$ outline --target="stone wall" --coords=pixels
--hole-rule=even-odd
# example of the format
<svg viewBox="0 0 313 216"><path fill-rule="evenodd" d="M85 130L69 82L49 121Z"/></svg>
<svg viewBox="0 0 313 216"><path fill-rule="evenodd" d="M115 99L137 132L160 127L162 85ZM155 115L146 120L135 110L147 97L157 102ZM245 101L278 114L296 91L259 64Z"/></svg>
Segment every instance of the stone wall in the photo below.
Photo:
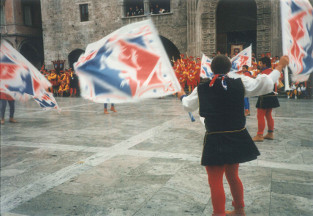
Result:
<svg viewBox="0 0 313 216"><path fill-rule="evenodd" d="M263 53L271 52L273 56L274 55L282 55L280 16L279 0L255 0L257 7L257 53L259 56ZM188 26L188 31L194 31L199 33L195 36L195 41L191 41L191 44L188 43L188 52L193 53L203 53L209 55L214 52L216 52L216 11L219 1L220 0L192 0L190 1L196 3L196 21L194 22L196 26L193 28ZM188 10L188 14L192 15L192 11ZM191 32L188 32L188 36Z"/></svg>
<svg viewBox="0 0 313 216"><path fill-rule="evenodd" d="M201 9L200 21L200 25L201 31L200 30L201 38L201 52L208 56L210 56L211 53L216 52L216 12L218 0L203 0L199 3L201 4L199 8Z"/></svg>
<svg viewBox="0 0 313 216"><path fill-rule="evenodd" d="M258 0L256 1L257 7L257 55L259 58L261 54L271 52L272 48L272 31L271 26L272 20L273 20L271 15L272 13L272 7L270 0Z"/></svg>
<svg viewBox="0 0 313 216"><path fill-rule="evenodd" d="M43 62L42 34L41 22L40 5L40 0L29 1L16 0L12 1L4 1L0 3L4 6L4 23L0 27L1 38L7 41L27 59L34 65L39 68L40 68ZM26 5L31 7L31 23L27 23L28 25L24 22L24 8Z"/></svg>
<svg viewBox="0 0 313 216"><path fill-rule="evenodd" d="M145 15L133 17L125 17L124 0L41 0L42 11L45 64L52 66L51 61L58 58L67 60L69 53L76 49L80 49L84 50L87 44L98 40L119 28L130 23L141 21L151 17L157 28L160 35L170 40L178 49L182 53L188 53L188 55L201 56L201 53L208 55L216 51L216 10L220 0L171 0L171 13L159 15ZM257 27L256 45L257 55L259 56L263 53L271 52L273 56L282 54L282 44L280 18L280 6L278 0L255 0L257 7ZM80 22L79 4L88 4L90 21L84 22ZM149 10L149 0L143 0L144 4L145 10Z"/></svg>
<svg viewBox="0 0 313 216"><path fill-rule="evenodd" d="M39 40L42 40L41 30L40 13L32 13L33 19L33 26L25 26L23 18L23 6L21 0L16 0L14 1L5 1L4 6L4 14L5 20L4 24L0 28L1 38L7 40L12 46L18 50L25 41L30 41L34 40L34 43ZM34 5L36 11L38 11L39 5L39 0L38 2L34 1L32 4Z"/></svg>
<svg viewBox="0 0 313 216"><path fill-rule="evenodd" d="M171 0L171 13L165 14L148 16L144 15L136 17L125 17L124 8L124 2L121 0L60 0L41 0L44 45L45 59L45 63L48 68L52 67L51 60L62 59L68 60L69 53L76 49L85 49L88 43L94 42L102 38L117 29L127 24L143 20L151 17L160 35L170 40L178 49L182 53L187 52L187 25L186 0ZM89 14L89 21L84 22L80 22L79 4L88 4ZM144 0L146 5L149 0ZM65 66L68 67L68 61Z"/></svg>

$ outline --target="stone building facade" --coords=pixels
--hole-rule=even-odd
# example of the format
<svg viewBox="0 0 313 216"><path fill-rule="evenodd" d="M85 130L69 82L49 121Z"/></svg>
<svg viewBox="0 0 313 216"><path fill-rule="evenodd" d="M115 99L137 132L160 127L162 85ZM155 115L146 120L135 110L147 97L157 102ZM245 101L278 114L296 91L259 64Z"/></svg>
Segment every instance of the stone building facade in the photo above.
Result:
<svg viewBox="0 0 313 216"><path fill-rule="evenodd" d="M258 57L263 53L270 52L273 56L282 54L282 39L280 22L280 7L279 0L104 0L41 0L42 27L44 50L44 62L48 68L52 68L52 61L58 59L66 59L66 67L71 67L89 43L96 41L117 29L127 24L151 18L156 26L170 58L174 56L179 58L179 53L186 53L193 56L199 56L203 53L209 56L213 53L219 51L223 53L230 51L232 45L242 45L244 49L251 42L254 51ZM150 15L152 2L166 2L170 5L167 13ZM142 5L143 13L136 16L127 16L130 4L135 2ZM88 19L82 21L82 14L87 7Z"/></svg>
<svg viewBox="0 0 313 216"><path fill-rule="evenodd" d="M192 20L188 33L191 33L188 42L188 47L194 55L200 52L210 55L210 53L218 51L217 46L217 9L219 5L223 3L227 4L229 0L194 0L189 3L190 6L188 12L188 20ZM256 30L256 37L255 41L256 46L255 51L258 54L270 52L274 55L281 55L282 51L281 42L280 10L278 0L252 0L249 2L255 2L256 14L255 16L256 20L255 26ZM235 4L242 5L250 1L248 0L237 0ZM226 22L230 22L234 18L230 13L229 16L225 17ZM238 13L247 13L247 11L241 11ZM191 35L193 31L197 33L195 35ZM234 10L232 14L235 14Z"/></svg>
<svg viewBox="0 0 313 216"><path fill-rule="evenodd" d="M41 4L43 28L44 47L45 57L45 63L48 67L51 61L59 58L67 60L67 66L71 67L72 63L70 56L74 55L77 58L86 47L88 43L94 42L102 38L117 29L127 24L144 20L151 17L162 39L166 41L172 46L176 47L178 51L183 53L187 51L187 0L170 0L170 13L149 15L149 0L142 0L144 4L144 15L126 17L126 2L123 0L69 0L43 0ZM89 21L81 22L80 11L80 5L88 4Z"/></svg>
<svg viewBox="0 0 313 216"><path fill-rule="evenodd" d="M0 23L1 38L7 41L16 49L22 54L34 65L38 67L42 65L44 59L43 56L42 25L41 20L40 0L33 0L29 1L25 0L1 0L0 5L1 25Z"/></svg>

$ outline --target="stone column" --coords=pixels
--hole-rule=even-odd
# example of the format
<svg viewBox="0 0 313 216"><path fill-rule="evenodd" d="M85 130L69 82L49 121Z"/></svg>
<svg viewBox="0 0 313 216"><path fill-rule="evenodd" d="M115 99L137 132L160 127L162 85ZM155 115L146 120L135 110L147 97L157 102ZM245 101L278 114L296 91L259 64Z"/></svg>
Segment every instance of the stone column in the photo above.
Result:
<svg viewBox="0 0 313 216"><path fill-rule="evenodd" d="M144 14L146 15L150 14L150 7L149 0L144 0Z"/></svg>
<svg viewBox="0 0 313 216"><path fill-rule="evenodd" d="M271 13L273 12L270 0L256 0L257 6L257 57L259 58L263 52L264 54L272 51L272 17Z"/></svg>
<svg viewBox="0 0 313 216"><path fill-rule="evenodd" d="M271 13L272 19L271 25L272 33L272 57L277 56L277 55L280 56L282 55L282 38L281 19L280 2L281 1L271 0L272 7L272 11L274 12Z"/></svg>
<svg viewBox="0 0 313 216"><path fill-rule="evenodd" d="M118 3L118 5L120 9L121 17L125 17L126 15L125 9L125 5L124 0L119 0Z"/></svg>
<svg viewBox="0 0 313 216"><path fill-rule="evenodd" d="M188 55L192 55L193 56L197 55L195 52L195 41L196 27L195 23L196 11L196 0L191 0L187 2L187 51Z"/></svg>
<svg viewBox="0 0 313 216"><path fill-rule="evenodd" d="M205 55L209 56L214 52L216 51L216 12L218 0L209 0L211 1L206 0L208 1L203 1L202 5L203 7L203 11L200 17L201 27L201 50Z"/></svg>

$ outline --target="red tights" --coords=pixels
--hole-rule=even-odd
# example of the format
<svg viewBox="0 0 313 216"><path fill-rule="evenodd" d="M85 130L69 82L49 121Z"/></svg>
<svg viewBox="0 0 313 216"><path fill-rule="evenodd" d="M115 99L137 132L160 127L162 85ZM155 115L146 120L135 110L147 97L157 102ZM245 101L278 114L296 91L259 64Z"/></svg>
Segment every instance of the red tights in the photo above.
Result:
<svg viewBox="0 0 313 216"><path fill-rule="evenodd" d="M76 88L70 88L70 95L74 95L72 94L76 95Z"/></svg>
<svg viewBox="0 0 313 216"><path fill-rule="evenodd" d="M274 128L274 121L272 117L272 108L266 109L259 109L258 107L257 112L258 126L258 130L257 134L263 135L265 127L265 118L266 118L269 132L273 132Z"/></svg>
<svg viewBox="0 0 313 216"><path fill-rule="evenodd" d="M244 201L243 186L241 181L238 175L239 164L227 164L220 166L205 166L208 174L208 179L211 192L211 197L213 208L213 214L220 215L225 215L225 203L226 199L223 184L223 176L225 171L226 178L229 184L231 192L233 199L232 205L236 208L244 208Z"/></svg>

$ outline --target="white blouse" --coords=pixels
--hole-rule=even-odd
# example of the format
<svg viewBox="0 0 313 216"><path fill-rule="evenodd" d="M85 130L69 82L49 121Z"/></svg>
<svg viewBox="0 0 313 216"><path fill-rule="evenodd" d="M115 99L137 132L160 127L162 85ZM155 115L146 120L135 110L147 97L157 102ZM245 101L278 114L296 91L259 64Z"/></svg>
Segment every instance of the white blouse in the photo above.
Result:
<svg viewBox="0 0 313 216"><path fill-rule="evenodd" d="M259 75L255 78L251 78L247 76L234 73L228 73L228 77L236 79L239 78L241 79L245 89L245 95L246 97L253 96L257 96L267 94L273 91L274 83L276 83L278 80L280 76L280 72L277 70L273 70L270 75L261 74ZM198 109L199 107L198 99L197 86L192 92L191 94L187 96L182 99L182 104L184 108L187 112L192 112Z"/></svg>

